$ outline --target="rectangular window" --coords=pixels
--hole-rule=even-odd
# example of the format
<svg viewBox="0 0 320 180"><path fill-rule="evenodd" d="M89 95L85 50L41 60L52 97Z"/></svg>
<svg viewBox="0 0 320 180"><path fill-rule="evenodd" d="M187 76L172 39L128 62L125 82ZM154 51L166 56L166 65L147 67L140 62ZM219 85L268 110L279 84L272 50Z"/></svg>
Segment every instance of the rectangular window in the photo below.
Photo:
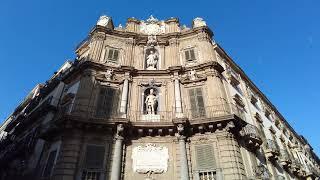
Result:
<svg viewBox="0 0 320 180"><path fill-rule="evenodd" d="M216 167L215 159L214 154L213 146L209 144L203 144L201 145L197 145L195 146L196 160L198 170L214 170Z"/></svg>
<svg viewBox="0 0 320 180"><path fill-rule="evenodd" d="M204 144L200 145L196 145L195 147L196 159L197 168L198 172L197 177L198 175L198 179L205 180L214 180L216 177L216 166L214 154L213 146L209 144Z"/></svg>
<svg viewBox="0 0 320 180"><path fill-rule="evenodd" d="M189 49L185 50L185 59L187 62L190 61L195 61L196 60L195 53L194 49L192 48L193 49Z"/></svg>
<svg viewBox="0 0 320 180"><path fill-rule="evenodd" d="M81 179L84 180L99 180L102 175L102 173L104 168L103 166L105 154L105 147L101 145L87 145L83 168L82 172L82 176Z"/></svg>
<svg viewBox="0 0 320 180"><path fill-rule="evenodd" d="M49 158L48 156L47 162L45 168L43 172L43 177L49 177L51 176L55 161L57 153L57 150L53 150L55 151L51 151L49 154Z"/></svg>
<svg viewBox="0 0 320 180"><path fill-rule="evenodd" d="M200 88L193 88L195 89L190 89L189 92L190 104L191 108L192 118L206 117L205 116L206 114L205 109L203 97L202 93L202 89Z"/></svg>
<svg viewBox="0 0 320 180"><path fill-rule="evenodd" d="M97 107L96 110L96 116L102 118L107 118L113 116L111 115L116 115L116 114L118 110L119 92L119 91L113 88L107 87L100 87L100 91L98 97Z"/></svg>
<svg viewBox="0 0 320 180"><path fill-rule="evenodd" d="M107 61L110 61L117 62L119 57L119 50L110 48L109 47L108 52Z"/></svg>
<svg viewBox="0 0 320 180"><path fill-rule="evenodd" d="M253 106L258 110L260 111L260 109L258 103L258 99L257 99L253 96L251 96L251 100L250 101Z"/></svg>

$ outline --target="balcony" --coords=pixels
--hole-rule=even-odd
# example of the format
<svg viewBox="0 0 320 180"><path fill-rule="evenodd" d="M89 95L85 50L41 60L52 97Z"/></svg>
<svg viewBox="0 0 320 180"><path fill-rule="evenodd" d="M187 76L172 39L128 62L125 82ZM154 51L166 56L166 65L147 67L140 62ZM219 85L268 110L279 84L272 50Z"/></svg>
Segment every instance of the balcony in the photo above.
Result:
<svg viewBox="0 0 320 180"><path fill-rule="evenodd" d="M243 119L245 118L244 111L232 104L227 104L211 106L200 109L195 110L191 109L183 109L183 113L177 113L174 109L167 111L158 111L154 114L148 114L147 112L129 108L127 108L127 113L121 113L118 109L114 110L110 108L102 111L97 111L97 106L83 105L80 103L68 103L60 106L60 115L66 117L75 119L81 121L96 123L113 123L113 121L125 121L129 120L133 124L138 124L147 126L162 125L167 126L172 125L173 121L180 118L183 119L187 119L191 122L197 123L198 122L203 123L223 120L223 118L235 118L231 115L235 115L239 118Z"/></svg>
<svg viewBox="0 0 320 180"><path fill-rule="evenodd" d="M28 135L21 138L20 139L12 140L12 142L8 145L4 147L1 147L0 154L0 165L3 163L8 163L6 162L11 160L11 159L16 157L21 154L23 155L26 153L30 153L33 151L35 143L34 134L35 136L35 131L33 132L28 134Z"/></svg>
<svg viewBox="0 0 320 180"><path fill-rule="evenodd" d="M210 106L208 106L204 108L195 110L196 109L185 109L185 110L183 114L187 119L192 120L209 120L213 118L216 118L231 115L235 115L237 116L243 120L245 120L245 117L244 110L233 104L229 104L225 103L225 104Z"/></svg>
<svg viewBox="0 0 320 180"><path fill-rule="evenodd" d="M273 161L277 160L279 155L280 155L279 148L277 144L274 140L269 139L266 141L265 148L265 154L268 159L272 161Z"/></svg>
<svg viewBox="0 0 320 180"><path fill-rule="evenodd" d="M302 165L301 164L298 160L294 159L292 162L290 169L294 174L299 175Z"/></svg>
<svg viewBox="0 0 320 180"><path fill-rule="evenodd" d="M261 143L262 145L262 140L259 133L258 129L254 126L250 124L247 124L242 130L240 133L242 137L243 137L246 144L250 149L255 150L260 147Z"/></svg>
<svg viewBox="0 0 320 180"><path fill-rule="evenodd" d="M26 106L25 110L22 111L13 118L11 122L7 125L5 131L11 131L15 126L15 130L18 134L25 126L29 126L30 124L29 122L34 120L44 115L50 110L56 109L59 101L60 100L52 97L54 96L49 96L40 101L38 100L31 101L31 103L30 104Z"/></svg>
<svg viewBox="0 0 320 180"><path fill-rule="evenodd" d="M289 168L292 162L291 163L291 159L287 151L283 149L281 149L280 152L280 156L279 161L281 165L285 168Z"/></svg>

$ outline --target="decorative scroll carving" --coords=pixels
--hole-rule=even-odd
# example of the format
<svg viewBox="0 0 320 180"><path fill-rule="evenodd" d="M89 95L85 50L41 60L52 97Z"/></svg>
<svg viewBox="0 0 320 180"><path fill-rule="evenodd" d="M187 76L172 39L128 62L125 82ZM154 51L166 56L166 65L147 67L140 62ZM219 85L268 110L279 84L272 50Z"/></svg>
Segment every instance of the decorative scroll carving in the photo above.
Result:
<svg viewBox="0 0 320 180"><path fill-rule="evenodd" d="M152 35L157 35L165 33L165 24L162 20L161 23L158 19L154 18L152 15L145 21L147 22L141 21L140 28L140 32L145 34Z"/></svg>
<svg viewBox="0 0 320 180"><path fill-rule="evenodd" d="M167 172L168 167L168 163L169 157L168 149L169 148L160 146L158 147L154 144L149 143L144 146L140 146L134 147L132 153L133 166L133 171L139 173L145 174L150 173L150 175L153 173L160 174L166 172Z"/></svg>
<svg viewBox="0 0 320 180"><path fill-rule="evenodd" d="M97 33L98 34L94 34L91 39L91 41L103 41L105 39L105 35Z"/></svg>
<svg viewBox="0 0 320 180"><path fill-rule="evenodd" d="M144 81L140 82L139 86L140 85L141 86L145 86L148 87L146 86L155 87L159 87L164 84L162 82L158 82L154 79L150 79L148 82Z"/></svg>
<svg viewBox="0 0 320 180"><path fill-rule="evenodd" d="M110 18L108 16L102 15L104 16L100 16L99 20L97 21L97 25L105 27L107 27L107 26L110 22Z"/></svg>
<svg viewBox="0 0 320 180"><path fill-rule="evenodd" d="M113 76L114 76L113 69L108 69L105 75L105 77L106 77L108 81L112 80Z"/></svg>
<svg viewBox="0 0 320 180"><path fill-rule="evenodd" d="M100 73L96 75L95 76L95 77L97 81L110 83L117 84L121 84L123 81L123 79L118 76L117 75L114 71L114 69L110 69L112 68L108 69L105 73Z"/></svg>
<svg viewBox="0 0 320 180"><path fill-rule="evenodd" d="M157 39L155 35L149 35L148 37L147 46L153 47L157 45Z"/></svg>
<svg viewBox="0 0 320 180"><path fill-rule="evenodd" d="M207 26L205 20L204 22L203 18L198 17L194 19L193 22L193 28L202 27L203 26Z"/></svg>

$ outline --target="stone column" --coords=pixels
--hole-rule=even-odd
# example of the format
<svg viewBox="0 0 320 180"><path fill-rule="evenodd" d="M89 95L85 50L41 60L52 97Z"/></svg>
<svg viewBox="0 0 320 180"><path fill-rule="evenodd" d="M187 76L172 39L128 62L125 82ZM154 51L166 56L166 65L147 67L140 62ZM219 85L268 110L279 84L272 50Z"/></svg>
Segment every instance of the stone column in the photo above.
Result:
<svg viewBox="0 0 320 180"><path fill-rule="evenodd" d="M123 148L122 150L123 141L124 137L123 139L122 133L124 129L124 128L122 124L119 124L117 127L117 132L115 136L115 141L113 157L112 162L111 176L111 180L120 180L121 176L122 158L122 154Z"/></svg>
<svg viewBox="0 0 320 180"><path fill-rule="evenodd" d="M128 100L129 84L129 73L127 72L126 71L125 76L123 87L121 98L120 111L120 113L126 115L127 109Z"/></svg>
<svg viewBox="0 0 320 180"><path fill-rule="evenodd" d="M184 129L183 125L181 124L179 124L177 128L178 130L178 137L180 153L180 162L181 162L180 166L181 180L189 180L188 160L187 157L186 140L186 136L183 135Z"/></svg>
<svg viewBox="0 0 320 180"><path fill-rule="evenodd" d="M175 72L174 75L174 83L175 99L175 113L177 118L182 116L182 106L181 95L180 84L178 76L178 72Z"/></svg>

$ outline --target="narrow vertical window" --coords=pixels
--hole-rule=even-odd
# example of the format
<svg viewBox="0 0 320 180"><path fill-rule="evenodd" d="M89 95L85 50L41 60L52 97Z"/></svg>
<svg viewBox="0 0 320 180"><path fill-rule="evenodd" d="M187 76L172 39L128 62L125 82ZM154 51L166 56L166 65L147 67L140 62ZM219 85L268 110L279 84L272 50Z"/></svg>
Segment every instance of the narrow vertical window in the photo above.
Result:
<svg viewBox="0 0 320 180"><path fill-rule="evenodd" d="M99 117L104 118L109 117L116 114L118 109L119 97L119 91L115 89L107 87L101 87L99 92L97 105L96 110L96 116Z"/></svg>
<svg viewBox="0 0 320 180"><path fill-rule="evenodd" d="M193 49L189 49L185 50L185 59L187 62L190 61L195 61L196 60L195 53L194 49L192 48Z"/></svg>
<svg viewBox="0 0 320 180"><path fill-rule="evenodd" d="M45 168L43 172L43 177L49 177L51 176L55 161L57 153L57 150L53 150L55 151L51 151L49 154L49 158L48 156L47 162Z"/></svg>
<svg viewBox="0 0 320 180"><path fill-rule="evenodd" d="M84 163L82 173L82 180L99 180L102 175L103 171L104 160L105 154L105 147L100 145L87 145L86 150Z"/></svg>
<svg viewBox="0 0 320 180"><path fill-rule="evenodd" d="M206 113L205 112L204 99L203 101L202 89L200 88L189 89L189 96L191 109L192 117L195 118L200 117L204 117Z"/></svg>
<svg viewBox="0 0 320 180"><path fill-rule="evenodd" d="M212 180L214 180L216 177L216 164L214 154L213 146L209 144L203 144L201 145L196 145L195 148L196 161L197 167L199 179Z"/></svg>
<svg viewBox="0 0 320 180"><path fill-rule="evenodd" d="M110 61L117 62L119 57L119 50L110 48L109 47L108 52L107 61Z"/></svg>

